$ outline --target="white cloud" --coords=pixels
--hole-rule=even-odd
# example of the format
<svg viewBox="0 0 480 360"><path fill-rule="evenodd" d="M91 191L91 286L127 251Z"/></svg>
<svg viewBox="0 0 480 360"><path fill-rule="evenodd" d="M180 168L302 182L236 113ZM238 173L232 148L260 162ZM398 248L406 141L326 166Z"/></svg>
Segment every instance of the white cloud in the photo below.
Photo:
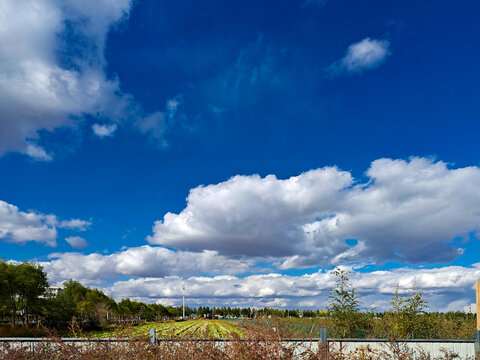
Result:
<svg viewBox="0 0 480 360"><path fill-rule="evenodd" d="M49 224L49 219L44 215L33 212L22 212L15 206L0 200L0 239L16 243L24 243L30 241L34 241L43 243L49 246L56 246L56 242L57 232L54 226Z"/></svg>
<svg viewBox="0 0 480 360"><path fill-rule="evenodd" d="M301 228L291 228L294 223L304 223L316 216L326 215L334 205L338 192L352 183L352 179L349 173L340 171L335 168L324 168L311 171L286 180L278 180L273 174L261 179L258 175L248 176L236 176L225 182L216 185L202 186L192 189L187 199L188 205L179 215L167 213L162 221L156 221L154 229L154 235L147 240L152 243L194 250L206 249L217 250L229 255L270 256L278 256L289 255L296 252L295 240L300 236Z"/></svg>
<svg viewBox="0 0 480 360"><path fill-rule="evenodd" d="M26 139L38 138L38 131L43 129L51 131L58 127L75 125L72 119L87 113L91 115L113 117L119 116L130 101L127 95L119 95L119 85L117 79L107 79L103 69L105 63L103 52L108 31L112 25L123 19L128 14L131 5L130 0L111 1L107 0L85 3L77 1L65 2L54 0L22 1L4 0L0 7L0 154L10 151L22 151L46 161L47 157L27 144ZM77 38L75 52L69 48L70 44L65 39L72 36Z"/></svg>
<svg viewBox="0 0 480 360"><path fill-rule="evenodd" d="M25 153L33 159L37 161L50 161L53 159L51 155L46 153L46 151L41 147L32 144L28 144Z"/></svg>
<svg viewBox="0 0 480 360"><path fill-rule="evenodd" d="M328 302L329 290L335 286L336 278L328 271L322 270L308 274L296 276L277 273L270 273L242 276L234 275L244 273L253 263L228 259L213 252L206 251L201 253L177 252L157 247L144 246L121 251L110 255L69 253L52 255L52 260L40 263L46 271L50 282L57 284L72 278L90 286L102 287L104 291L118 300L126 297L150 303L155 302L177 305L181 303L182 285L186 283L187 305L277 307L298 307L300 303L306 308L325 308ZM405 293L414 287L422 292L429 302L430 310L459 310L473 301L475 294L474 283L480 276L480 263L469 266L450 266L427 269L417 269L407 267L389 270L356 272L350 276L351 283L359 295L364 308L388 309L390 299L398 285L401 293ZM138 278L116 281L111 285L110 281L125 276ZM211 272L220 274L215 276L199 276L194 274ZM343 266L350 271L353 267Z"/></svg>
<svg viewBox="0 0 480 360"><path fill-rule="evenodd" d="M237 176L216 185L200 186L190 191L185 209L179 214L167 213L162 220L155 222L152 236L147 238L150 243L191 251L211 250L227 256L263 257L272 260L282 268L294 268L355 261L382 261L393 260L413 263L451 261L463 252L453 240L458 237L466 237L480 230L480 195L477 190L480 185L480 169L476 167L449 169L445 163L425 158L413 158L408 161L385 159L374 160L366 174L370 179L365 183L356 183L350 173L334 168L315 169L283 181L272 175L262 178L257 175ZM346 239L356 239L358 244L350 246L345 243Z"/></svg>
<svg viewBox="0 0 480 360"><path fill-rule="evenodd" d="M139 130L161 138L164 133L164 124L160 119L163 113L146 114L130 94L121 91L119 78L108 77L105 72L107 65L104 52L109 31L128 17L132 4L131 0L68 1L50 0L22 1L5 0L0 5L0 156L9 151L17 151L27 154L36 160L51 161L52 155L32 142L44 130L51 132L60 127L76 127L88 114L102 121L108 120L120 124L129 123ZM103 125L95 124L92 129L98 137L111 136L116 129L117 124ZM170 102L170 108L166 111L174 115L176 108L174 102Z"/></svg>
<svg viewBox="0 0 480 360"><path fill-rule="evenodd" d="M379 40L366 38L349 46L344 57L330 66L326 71L331 75L336 75L343 72L352 73L360 73L364 71L376 68L382 64L391 53L389 50L390 43L385 40Z"/></svg>
<svg viewBox="0 0 480 360"><path fill-rule="evenodd" d="M253 260L243 259L230 259L213 251L203 251L198 253L183 251L175 251L159 247L154 247L146 245L119 251L109 255L103 255L95 253L85 255L78 253L55 253L50 255L51 261L42 263L49 275L50 281L59 282L73 278L84 282L113 279L123 276L138 276L142 277L149 276L161 277L175 274L186 275L201 273L218 273L237 274L247 272L253 264Z"/></svg>
<svg viewBox="0 0 480 360"><path fill-rule="evenodd" d="M91 225L91 221L84 220L78 219L72 219L68 220L64 220L57 222L56 226L60 228L65 228L80 231L86 231Z"/></svg>
<svg viewBox="0 0 480 360"><path fill-rule="evenodd" d="M9 242L23 244L29 241L39 242L52 247L56 246L57 231L57 227L76 229L80 229L84 228L90 224L90 222L77 219L62 221L58 220L55 215L47 215L31 211L22 212L16 206L0 200L0 239Z"/></svg>
<svg viewBox="0 0 480 360"><path fill-rule="evenodd" d="M66 237L65 241L69 243L73 248L77 249L81 249L85 248L89 245L87 241L84 238L77 236Z"/></svg>
<svg viewBox="0 0 480 360"><path fill-rule="evenodd" d="M106 124L102 125L98 124L92 124L92 129L95 135L101 138L106 137L112 137L117 129L117 124Z"/></svg>

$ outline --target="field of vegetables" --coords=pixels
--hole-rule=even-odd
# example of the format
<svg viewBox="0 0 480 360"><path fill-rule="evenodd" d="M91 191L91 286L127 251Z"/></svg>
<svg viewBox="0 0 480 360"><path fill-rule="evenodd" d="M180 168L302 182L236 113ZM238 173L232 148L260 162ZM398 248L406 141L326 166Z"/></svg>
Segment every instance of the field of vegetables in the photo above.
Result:
<svg viewBox="0 0 480 360"><path fill-rule="evenodd" d="M171 322L164 322L160 323L154 322L149 322L136 326L124 328L114 328L107 330L90 332L82 335L92 338L130 337L136 337L149 336L149 328L155 328L157 338L179 337L190 338L227 338L231 337L235 334L242 338L245 334L235 323L221 320L187 320L189 321Z"/></svg>

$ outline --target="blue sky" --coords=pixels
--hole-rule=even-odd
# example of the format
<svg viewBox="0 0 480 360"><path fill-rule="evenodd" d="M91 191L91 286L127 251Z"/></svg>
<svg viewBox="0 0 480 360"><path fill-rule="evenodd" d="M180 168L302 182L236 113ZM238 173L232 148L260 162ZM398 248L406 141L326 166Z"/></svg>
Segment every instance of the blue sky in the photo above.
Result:
<svg viewBox="0 0 480 360"><path fill-rule="evenodd" d="M72 277L115 296L177 304L183 280L190 286L191 304L322 307L333 281L327 264L355 267L354 283L365 297L365 306L385 307L397 282L404 290L415 285L430 295L432 309L455 310L473 301L472 285L480 274L477 261L480 214L478 135L479 30L475 20L480 7L476 1L403 2L322 0L225 2L221 1L81 1L33 0L20 3L8 0L0 7L0 218L0 253L5 259L41 261L53 284ZM445 284L445 273L454 278Z"/></svg>

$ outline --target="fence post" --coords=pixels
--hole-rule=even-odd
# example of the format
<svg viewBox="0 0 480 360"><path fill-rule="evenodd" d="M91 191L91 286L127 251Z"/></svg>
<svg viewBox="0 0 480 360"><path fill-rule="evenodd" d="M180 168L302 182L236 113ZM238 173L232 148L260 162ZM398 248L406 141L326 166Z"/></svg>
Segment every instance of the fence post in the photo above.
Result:
<svg viewBox="0 0 480 360"><path fill-rule="evenodd" d="M322 345L326 345L327 344L326 329L327 328L320 328L320 337L321 343Z"/></svg>
<svg viewBox="0 0 480 360"><path fill-rule="evenodd" d="M150 342L153 344L157 343L156 342L156 332L155 328L150 328Z"/></svg>
<svg viewBox="0 0 480 360"><path fill-rule="evenodd" d="M475 333L475 360L480 360L480 331L478 330L476 330Z"/></svg>

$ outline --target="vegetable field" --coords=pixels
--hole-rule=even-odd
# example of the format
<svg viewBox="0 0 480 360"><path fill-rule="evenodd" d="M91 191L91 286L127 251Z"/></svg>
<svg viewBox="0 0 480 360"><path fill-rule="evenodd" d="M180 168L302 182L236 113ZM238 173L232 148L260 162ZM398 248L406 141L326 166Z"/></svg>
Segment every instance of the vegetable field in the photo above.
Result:
<svg viewBox="0 0 480 360"><path fill-rule="evenodd" d="M156 336L160 338L165 337L204 338L226 338L231 337L235 334L241 338L245 335L241 329L235 324L231 322L219 320L190 320L178 322L149 322L136 326L124 329L120 328L108 330L90 332L85 335L91 338L99 338L122 337L126 336L133 337L137 337L148 336L150 328L156 328Z"/></svg>

